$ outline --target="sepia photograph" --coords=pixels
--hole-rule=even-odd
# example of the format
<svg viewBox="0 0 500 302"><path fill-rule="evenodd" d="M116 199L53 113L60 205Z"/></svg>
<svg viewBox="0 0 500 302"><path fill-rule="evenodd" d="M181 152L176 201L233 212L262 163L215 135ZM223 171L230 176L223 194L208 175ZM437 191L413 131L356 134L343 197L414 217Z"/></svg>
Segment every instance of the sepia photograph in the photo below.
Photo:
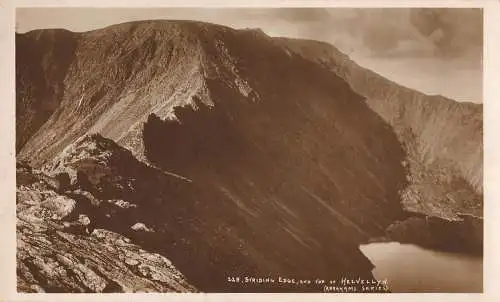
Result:
<svg viewBox="0 0 500 302"><path fill-rule="evenodd" d="M199 7L17 7L15 16L15 80L16 242L17 293L483 293L483 8L440 7L224 7Z"/></svg>

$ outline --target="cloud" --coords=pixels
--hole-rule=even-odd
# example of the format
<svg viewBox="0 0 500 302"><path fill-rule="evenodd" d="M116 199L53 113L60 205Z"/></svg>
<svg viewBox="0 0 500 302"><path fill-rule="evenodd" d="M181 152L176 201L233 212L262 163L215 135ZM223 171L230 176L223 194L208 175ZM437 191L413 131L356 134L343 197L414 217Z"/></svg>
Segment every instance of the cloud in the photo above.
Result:
<svg viewBox="0 0 500 302"><path fill-rule="evenodd" d="M482 52L482 11L478 9L440 8L231 8L227 9L205 8L145 8L133 9L115 8L111 9L87 8L18 8L17 19L20 32L37 28L59 27L77 31L89 30L127 21L150 19L190 19L221 24L238 28L247 27L259 27L270 35L322 40L334 44L345 52L365 53L374 56L436 56L451 57L473 52L477 55Z"/></svg>
<svg viewBox="0 0 500 302"><path fill-rule="evenodd" d="M300 23L307 22L327 22L331 17L327 10L320 8L279 8L275 10L274 17L280 18L292 22L296 22ZM273 10L270 11L273 12Z"/></svg>
<svg viewBox="0 0 500 302"><path fill-rule="evenodd" d="M446 56L451 56L462 55L469 51L479 51L482 47L483 32L482 9L473 9L427 8L425 9L415 9L411 11L410 19L412 24L417 30L421 34L428 39L434 45L439 54Z"/></svg>

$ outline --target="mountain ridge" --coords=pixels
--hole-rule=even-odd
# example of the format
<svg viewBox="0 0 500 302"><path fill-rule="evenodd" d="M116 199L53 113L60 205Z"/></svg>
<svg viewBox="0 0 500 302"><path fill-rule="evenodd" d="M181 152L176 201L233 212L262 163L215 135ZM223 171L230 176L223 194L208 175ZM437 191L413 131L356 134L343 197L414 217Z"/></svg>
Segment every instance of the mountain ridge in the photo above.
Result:
<svg viewBox="0 0 500 302"><path fill-rule="evenodd" d="M422 183L439 182L439 176L431 169L444 170L448 176L456 175L470 185L469 192L460 192L466 196L464 200L472 197L478 205L482 205L482 104L457 102L451 99L440 96L427 95L394 83L371 71L360 66L343 54L327 43L310 41L306 43L300 40L292 39L281 39L286 47L290 47L299 54L316 62L337 74L349 82L352 88L365 97L367 104L395 129L401 142L406 145L406 151L409 156L409 160L417 166L419 161L428 167L417 167L415 171L411 171L411 178L421 178L416 181ZM420 189L410 186L408 202L415 197L415 191ZM423 209L416 205L412 209L432 214L432 209ZM432 194L440 195L443 200L448 199L440 193L433 192ZM437 198L429 195L422 198L433 199ZM422 178L418 175L422 173L429 174ZM436 200L431 203L443 202ZM455 150L450 154L449 149ZM453 187L447 190L454 191ZM483 211L481 206L478 211Z"/></svg>

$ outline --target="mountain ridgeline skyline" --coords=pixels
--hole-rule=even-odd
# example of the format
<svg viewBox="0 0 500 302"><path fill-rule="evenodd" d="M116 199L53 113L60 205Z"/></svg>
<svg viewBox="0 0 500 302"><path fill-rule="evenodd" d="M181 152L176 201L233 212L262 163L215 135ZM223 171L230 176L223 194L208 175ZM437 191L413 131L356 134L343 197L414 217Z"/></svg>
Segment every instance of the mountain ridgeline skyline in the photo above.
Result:
<svg viewBox="0 0 500 302"><path fill-rule="evenodd" d="M408 242L455 252L482 253L482 104L460 103L441 96L429 96L390 81L358 65L331 44L311 40L273 38L258 29L238 30L204 22L163 20L130 22L81 33L46 28L16 35L16 152L18 161L18 220L36 215L35 231L31 223L18 223L23 249L18 248L18 291L310 291L290 284L277 289L266 285L228 283L229 276L302 278L372 278L372 265L359 249L359 245L375 239ZM132 244L142 248L133 258L152 252L156 258L148 262L149 273L145 273L141 263L130 265L120 277L117 263L103 267L94 255L106 255L106 239L122 236L131 242L123 250L109 250L126 258ZM65 226L87 216L91 227L87 234L66 235ZM46 206L46 200L57 197L71 205L66 215L44 216L45 211L59 211L58 206ZM57 244L61 249L44 252L35 234ZM151 261L161 262L164 256L173 265L151 273ZM80 245L91 249L88 255L71 258ZM67 280L43 267L59 267L68 274ZM59 182L52 189L45 179L53 177ZM79 265L68 266L61 254ZM61 246L64 236L74 236Z"/></svg>

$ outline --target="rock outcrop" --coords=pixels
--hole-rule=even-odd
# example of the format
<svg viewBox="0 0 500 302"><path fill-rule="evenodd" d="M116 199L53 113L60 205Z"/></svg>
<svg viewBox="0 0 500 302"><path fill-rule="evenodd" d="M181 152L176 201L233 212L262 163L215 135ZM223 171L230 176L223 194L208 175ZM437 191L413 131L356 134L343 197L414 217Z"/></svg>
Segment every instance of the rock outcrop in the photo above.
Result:
<svg viewBox="0 0 500 302"><path fill-rule="evenodd" d="M146 251L139 246L131 243L130 239L118 233L106 229L88 228L92 224L95 228L96 222L90 220L97 218L82 205L84 195L77 191L73 192L59 193L38 174L33 174L30 180L18 178L17 197L17 258L18 292L94 292L98 293L113 292L192 292L197 291L172 264L167 258L156 253ZM20 170L18 174L27 174L31 172Z"/></svg>

